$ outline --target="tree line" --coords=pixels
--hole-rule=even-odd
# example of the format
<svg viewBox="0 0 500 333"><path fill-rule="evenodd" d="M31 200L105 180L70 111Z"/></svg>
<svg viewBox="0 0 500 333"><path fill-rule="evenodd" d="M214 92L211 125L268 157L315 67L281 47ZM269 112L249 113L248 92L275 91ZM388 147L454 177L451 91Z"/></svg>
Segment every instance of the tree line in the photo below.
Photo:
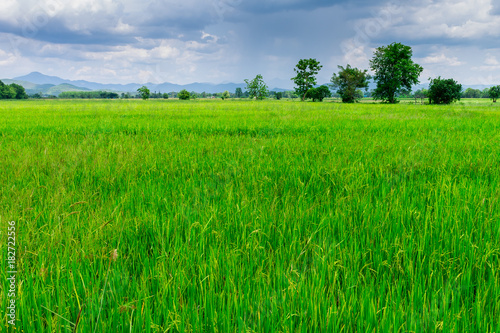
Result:
<svg viewBox="0 0 500 333"><path fill-rule="evenodd" d="M370 78L374 80L376 87L371 93L371 97L386 103L397 103L400 96L412 96L411 87L419 83L419 77L424 68L412 60L413 52L411 47L398 43L393 43L389 45L380 47L376 49L373 57L370 61L370 69L375 73L373 77L369 75L367 69L352 68L348 63L346 67L338 66L339 72L333 74L329 86L324 85L317 87L316 76L323 67L317 59L300 59L294 69L296 76L290 79L295 82L295 92L302 100L311 99L316 102L332 95L330 89L334 90L344 103L355 103L365 96L362 90L368 91ZM492 87L479 93L473 89L468 89L462 93L462 85L451 78L447 79L439 77L430 79L429 89L417 91L412 97L419 98L428 98L430 104L449 104L464 97L472 97L477 98L487 96L496 102L500 95L500 86ZM250 97L260 99L267 97L268 93L263 77L259 74L252 80L245 80Z"/></svg>
<svg viewBox="0 0 500 333"><path fill-rule="evenodd" d="M117 98L119 97L118 93L113 92L101 91L66 91L68 92L64 92L60 93L58 97L64 99L112 99Z"/></svg>
<svg viewBox="0 0 500 333"><path fill-rule="evenodd" d="M234 93L227 91L216 93L210 93L204 92L200 93L192 91L190 92L184 89L178 92L173 92L161 94L152 93L145 85L137 90L136 98L141 98L145 100L152 98L162 98L166 99L171 98L177 98L181 100L186 100L202 98L215 98L224 100L231 98L255 98L255 95L252 96L250 91L237 87ZM266 85L265 97L268 98L268 97L276 99L289 98L291 99L299 97L292 91L267 91L267 87ZM133 98L135 97L128 94L121 98ZM264 92L262 92L262 98L264 98ZM157 97L162 96L164 97Z"/></svg>

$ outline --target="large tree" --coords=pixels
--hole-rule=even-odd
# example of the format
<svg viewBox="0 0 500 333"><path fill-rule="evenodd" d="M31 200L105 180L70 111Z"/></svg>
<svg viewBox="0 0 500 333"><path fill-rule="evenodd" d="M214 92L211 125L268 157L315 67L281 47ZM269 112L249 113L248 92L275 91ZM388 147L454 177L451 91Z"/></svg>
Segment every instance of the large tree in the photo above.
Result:
<svg viewBox="0 0 500 333"><path fill-rule="evenodd" d="M397 103L396 96L401 93L410 91L412 86L419 83L418 79L423 69L421 66L413 62L412 57L413 53L411 47L398 43L393 43L389 45L377 48L373 58L370 62L371 68L375 73L374 78L377 84L377 86L373 94L374 98L390 103Z"/></svg>
<svg viewBox="0 0 500 333"><path fill-rule="evenodd" d="M357 91L363 87L366 91L368 88L370 76L367 74L367 70L361 70L357 68L353 68L348 64L345 68L341 66L337 66L340 70L338 74L334 73L331 79L333 89L336 89L341 98L344 103L352 103L356 102L359 98Z"/></svg>
<svg viewBox="0 0 500 333"><path fill-rule="evenodd" d="M247 79L244 80L247 85L246 89L248 92L251 99L255 98L259 100L261 100L268 96L269 93L268 88L263 79L262 75L258 74L255 78L251 80Z"/></svg>
<svg viewBox="0 0 500 333"><path fill-rule="evenodd" d="M498 98L500 98L500 84L499 86L495 86L490 88L488 92L489 98L491 98L495 104Z"/></svg>
<svg viewBox="0 0 500 333"><path fill-rule="evenodd" d="M441 77L437 77L439 78L431 79L429 87L428 94L430 104L450 104L455 101L460 100L462 91L462 85L457 83L454 79L441 79Z"/></svg>
<svg viewBox="0 0 500 333"><path fill-rule="evenodd" d="M316 76L323 66L315 59L310 59L301 59L298 63L294 69L296 76L292 78L296 86L295 91L302 99L303 102L306 97L307 91L312 88L317 84L315 74Z"/></svg>

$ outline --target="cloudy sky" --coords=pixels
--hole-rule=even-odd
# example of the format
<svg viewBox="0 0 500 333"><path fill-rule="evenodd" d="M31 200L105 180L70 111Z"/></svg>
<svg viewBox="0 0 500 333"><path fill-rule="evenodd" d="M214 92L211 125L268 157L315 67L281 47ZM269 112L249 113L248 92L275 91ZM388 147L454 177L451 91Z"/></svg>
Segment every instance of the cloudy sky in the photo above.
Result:
<svg viewBox="0 0 500 333"><path fill-rule="evenodd" d="M324 67L318 76L320 83L328 82L339 64L367 68L375 48L396 41L412 46L414 53L414 60L426 69L420 79L422 83L435 76L452 77L464 84L500 84L500 0L394 0L390 1L370 0L140 0L1 0L0 5L0 78L10 78L36 71L69 79L80 79L105 83L124 83L169 82L181 84L196 82L240 82L261 73L270 86L292 87L293 68L300 58L317 58Z"/></svg>

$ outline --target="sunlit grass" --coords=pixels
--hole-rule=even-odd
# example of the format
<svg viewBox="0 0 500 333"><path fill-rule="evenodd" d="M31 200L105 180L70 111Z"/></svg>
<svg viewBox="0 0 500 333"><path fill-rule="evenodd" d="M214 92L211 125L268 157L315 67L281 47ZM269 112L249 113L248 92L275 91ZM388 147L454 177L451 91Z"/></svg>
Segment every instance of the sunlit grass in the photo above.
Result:
<svg viewBox="0 0 500 333"><path fill-rule="evenodd" d="M17 331L33 332L60 331L97 332L225 332L242 331L265 332L491 332L500 331L500 237L500 107L492 103L466 103L444 106L280 102L196 101L48 101L0 103L0 219L4 236L8 220L17 221L18 318ZM0 243L2 258L6 255L6 239ZM4 310L8 301L2 291L0 303ZM6 282L4 268L0 276Z"/></svg>

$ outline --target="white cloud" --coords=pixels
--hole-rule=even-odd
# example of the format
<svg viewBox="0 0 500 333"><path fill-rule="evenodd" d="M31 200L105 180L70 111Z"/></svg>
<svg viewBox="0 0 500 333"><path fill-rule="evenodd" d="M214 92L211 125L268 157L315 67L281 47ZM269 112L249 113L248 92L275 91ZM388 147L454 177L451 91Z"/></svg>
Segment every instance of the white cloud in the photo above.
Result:
<svg viewBox="0 0 500 333"><path fill-rule="evenodd" d="M341 47L344 54L342 67L349 63L352 67L365 68L369 68L369 61L373 53L371 49L364 45L357 43L355 39L349 39L342 42Z"/></svg>
<svg viewBox="0 0 500 333"><path fill-rule="evenodd" d="M112 31L121 34L129 34L135 31L136 29L132 26L123 22L121 18L120 18L117 23L115 27L110 30Z"/></svg>
<svg viewBox="0 0 500 333"><path fill-rule="evenodd" d="M471 68L472 70L486 72L490 73L495 71L500 70L500 63L495 56L491 54L487 54L486 57L483 62L482 66L475 66Z"/></svg>
<svg viewBox="0 0 500 333"><path fill-rule="evenodd" d="M12 53L8 52L6 52L0 49L0 66L6 66L14 64L16 60L16 56Z"/></svg>
<svg viewBox="0 0 500 333"><path fill-rule="evenodd" d="M500 36L500 16L491 15L491 9L495 0L481 0L467 1L445 0L438 1L430 0L414 1L410 6L399 7L398 11L399 15L404 18L403 23L393 27L397 36L424 39L440 37L455 39L469 39Z"/></svg>
<svg viewBox="0 0 500 333"><path fill-rule="evenodd" d="M500 64L500 63L494 55L488 54L484 62L485 65L492 66L499 66Z"/></svg>
<svg viewBox="0 0 500 333"><path fill-rule="evenodd" d="M165 42L162 42L159 46L152 49L149 53L151 57L158 59L162 59L175 58L179 56L180 55L180 51L176 48L169 45Z"/></svg>
<svg viewBox="0 0 500 333"><path fill-rule="evenodd" d="M17 20L17 18L15 14L19 12L20 5L18 1L14 0L4 0L0 2L0 22L2 21L7 22L11 24L15 24Z"/></svg>
<svg viewBox="0 0 500 333"><path fill-rule="evenodd" d="M463 62L459 61L457 57L449 57L447 56L443 53L439 54L433 54L419 60L416 62L420 62L422 64L438 64L448 66L459 66L464 64Z"/></svg>

